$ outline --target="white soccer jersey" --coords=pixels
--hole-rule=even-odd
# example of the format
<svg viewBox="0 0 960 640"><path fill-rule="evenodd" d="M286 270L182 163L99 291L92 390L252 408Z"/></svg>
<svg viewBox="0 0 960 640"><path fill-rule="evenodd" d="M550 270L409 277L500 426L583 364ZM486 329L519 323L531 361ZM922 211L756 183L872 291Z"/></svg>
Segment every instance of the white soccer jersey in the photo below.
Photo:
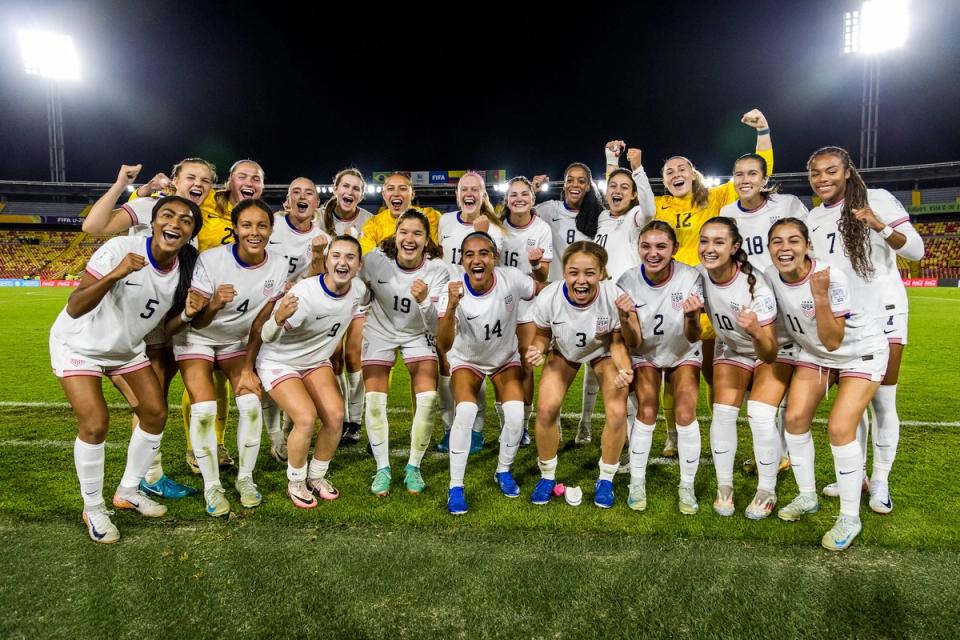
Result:
<svg viewBox="0 0 960 640"><path fill-rule="evenodd" d="M640 264L639 247L639 231L650 219L643 214L640 206L635 206L620 216L614 217L608 208L599 215L597 233L593 241L606 249L608 256L606 270L609 277L615 282L628 270Z"/></svg>
<svg viewBox="0 0 960 640"><path fill-rule="evenodd" d="M438 235L443 252L443 261L450 266L451 278L464 274L463 268L459 263L461 256L461 248L464 238L474 231L473 223L463 221L460 210L442 214L438 226ZM503 237L503 232L491 222L487 233L488 233L496 244L498 251L502 251Z"/></svg>
<svg viewBox="0 0 960 640"><path fill-rule="evenodd" d="M298 298L298 308L284 324L284 332L277 341L263 343L258 356L258 366L261 361L282 363L296 370L303 370L319 366L332 356L359 306L367 294L367 289L361 280L355 278L347 292L338 296L328 289L322 275L303 280L293 286L290 292Z"/></svg>
<svg viewBox="0 0 960 640"><path fill-rule="evenodd" d="M824 270L831 265L814 259L807 277L796 283L785 283L772 265L767 272L768 279L776 296L779 312L784 316L785 324L793 340L800 346L804 353L821 366L839 368L865 355L873 354L886 348L886 341L883 337L879 324L863 310L851 304L851 292L846 275L840 270L831 268L828 294L833 317L846 317L844 335L841 345L832 352L827 350L820 339L817 331L815 302L810 288L810 280L813 273Z"/></svg>
<svg viewBox="0 0 960 640"><path fill-rule="evenodd" d="M330 237L314 222L307 231L301 232L294 227L286 215L275 214L273 229L269 241L269 249L273 252L283 256L283 260L288 264L288 279L295 280L303 276L309 268L312 257L312 245L313 239L319 236L326 237L329 244Z"/></svg>
<svg viewBox="0 0 960 640"><path fill-rule="evenodd" d="M683 302L693 294L703 296L703 281L697 269L673 260L670 267L670 273L665 281L656 285L646 278L643 265L633 268L622 275L617 283L634 301L642 333L642 343L639 349L632 350L632 354L640 357L659 368L672 367L694 347L699 347L700 342L690 343L684 335L684 319Z"/></svg>
<svg viewBox="0 0 960 640"><path fill-rule="evenodd" d="M120 207L130 216L131 224L127 235L139 237L146 237L152 235L152 226L151 221L153 208L159 200L159 198L153 197L139 197L135 199L124 203Z"/></svg>
<svg viewBox="0 0 960 640"><path fill-rule="evenodd" d="M364 332L371 332L392 342L403 342L412 337L435 333L437 312L436 303L446 289L450 276L446 265L439 259L426 259L417 267L410 270L402 269L395 260L386 256L379 248L364 256L360 277L369 289L371 301L365 317ZM418 278L428 285L428 295L419 305L410 292L411 287Z"/></svg>
<svg viewBox="0 0 960 640"><path fill-rule="evenodd" d="M71 318L65 309L60 313L51 330L76 353L113 360L129 360L145 350L144 337L162 321L171 307L179 280L179 260L167 272L159 269L150 251L150 238L122 236L109 239L93 253L85 270L98 280L108 275L130 252L141 256L148 262L144 268L129 274L115 284L94 309L78 318Z"/></svg>
<svg viewBox="0 0 960 640"><path fill-rule="evenodd" d="M739 200L724 206L720 211L720 216L730 217L736 221L740 234L743 239L742 247L749 257L750 262L761 272L766 270L772 263L767 247L769 230L774 223L783 218L792 217L805 221L808 215L806 207L795 195L772 193L760 207L750 210L743 209Z"/></svg>
<svg viewBox="0 0 960 640"><path fill-rule="evenodd" d="M756 359L758 357L751 337L737 325L737 314L742 309L749 308L756 313L760 326L765 326L775 323L777 318L776 299L762 272L755 268L753 274L756 280L754 285L752 299L747 275L738 267L734 275L729 281L721 283L713 282L704 267L701 265L696 268L700 271L703 284L705 310L720 340L738 355Z"/></svg>
<svg viewBox="0 0 960 640"><path fill-rule="evenodd" d="M338 217L335 212L332 213L333 223L336 235L350 235L358 239L361 237L363 225L375 214L362 208L358 208L357 216L350 220L343 220ZM326 222L321 223L321 228L326 229Z"/></svg>
<svg viewBox="0 0 960 640"><path fill-rule="evenodd" d="M562 279L563 270L562 265L562 256L567 247L575 241L588 241L593 240L576 229L576 212L570 211L562 200L551 200L534 205L538 216L551 226L553 247L556 258L551 263L549 273L549 280L554 282Z"/></svg>
<svg viewBox="0 0 960 640"><path fill-rule="evenodd" d="M502 248L500 258L500 265L505 266L515 267L525 274L531 274L532 270L528 258L528 250L541 247L544 251L541 262L552 262L554 258L552 234L550 226L541 218L534 214L527 226L517 227L510 223L509 219L503 220L508 231L502 240Z"/></svg>
<svg viewBox="0 0 960 640"><path fill-rule="evenodd" d="M462 278L464 293L456 310L456 331L454 341L449 353L451 357L485 368L497 369L517 356L518 343L516 332L519 303L523 300L532 300L536 294L536 287L533 278L512 267L495 267L494 272L494 283L490 290L482 294L475 293L469 286L469 280L465 274ZM449 293L447 289L440 297L437 307L441 318L447 309Z"/></svg>
<svg viewBox="0 0 960 640"><path fill-rule="evenodd" d="M214 346L246 341L252 323L264 305L269 301L275 301L283 296L285 285L289 279L289 263L279 254L267 249L265 261L253 267L245 264L239 258L237 244L217 246L201 253L194 271L191 288L208 299L212 298L220 285L231 284L237 292L233 300L218 311L209 325L200 329L188 328L185 339L187 344Z"/></svg>
<svg viewBox="0 0 960 640"><path fill-rule="evenodd" d="M579 363L589 362L609 353L612 332L621 328L615 300L622 292L609 280L599 282L597 294L593 301L583 306L576 305L569 297L565 282L561 280L553 283L539 293L534 306L534 321L539 328L550 329L555 341L555 347L563 357L572 362Z"/></svg>
<svg viewBox="0 0 960 640"><path fill-rule="evenodd" d="M830 207L821 205L810 211L807 222L810 232L814 256L841 271L848 277L855 306L869 311L873 317L885 320L892 315L907 313L908 309L907 295L896 262L896 253L877 231L869 231L871 254L875 272L870 281L865 281L853 271L850 261L845 255L843 243L838 227L843 205L843 200ZM868 202L878 219L900 232L916 234L910 223L909 216L899 201L888 192L881 189L868 189Z"/></svg>

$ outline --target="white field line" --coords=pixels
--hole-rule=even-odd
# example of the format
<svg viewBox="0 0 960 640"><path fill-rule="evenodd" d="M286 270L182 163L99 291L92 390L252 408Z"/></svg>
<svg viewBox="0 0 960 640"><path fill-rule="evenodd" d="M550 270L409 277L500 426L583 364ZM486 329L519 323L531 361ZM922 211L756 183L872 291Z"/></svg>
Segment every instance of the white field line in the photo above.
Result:
<svg viewBox="0 0 960 640"><path fill-rule="evenodd" d="M69 403L63 402L34 402L0 401L0 408L49 408L70 409ZM902 420L900 425L911 427L947 427L960 428L960 421L928 421ZM411 409L404 407L392 407L387 409L390 415L403 416L410 416L412 413ZM581 414L574 412L566 412L561 414L562 418L569 420L579 419ZM109 404L108 409L130 409L127 404ZM601 421L605 419L605 415L600 413L593 413L591 419ZM710 422L711 415L699 415L697 421ZM826 424L826 418L814 418L814 424ZM178 409L180 404L169 404L169 409ZM740 417L737 421L746 425L746 418Z"/></svg>

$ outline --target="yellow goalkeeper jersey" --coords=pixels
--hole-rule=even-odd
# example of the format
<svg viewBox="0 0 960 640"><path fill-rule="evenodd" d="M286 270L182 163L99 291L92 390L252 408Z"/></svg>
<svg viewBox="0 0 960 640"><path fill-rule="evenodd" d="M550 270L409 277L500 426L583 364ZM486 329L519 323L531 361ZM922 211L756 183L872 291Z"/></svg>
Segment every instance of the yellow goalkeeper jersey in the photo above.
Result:
<svg viewBox="0 0 960 640"><path fill-rule="evenodd" d="M396 230L396 219L388 209L383 208L363 225L359 241L364 255L378 247L381 241L394 235ZM428 207L413 207L425 214L430 224L430 236L434 243L438 242L438 226L441 213L435 209Z"/></svg>

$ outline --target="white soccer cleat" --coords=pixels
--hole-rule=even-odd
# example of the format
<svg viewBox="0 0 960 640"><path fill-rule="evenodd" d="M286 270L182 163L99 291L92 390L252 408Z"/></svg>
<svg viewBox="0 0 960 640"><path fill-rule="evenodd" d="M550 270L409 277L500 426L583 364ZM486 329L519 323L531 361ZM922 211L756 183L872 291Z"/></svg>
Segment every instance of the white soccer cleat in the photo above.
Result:
<svg viewBox="0 0 960 640"><path fill-rule="evenodd" d="M574 440L575 444L586 444L592 442L592 424L588 423L581 423L578 428L578 431Z"/></svg>
<svg viewBox="0 0 960 640"><path fill-rule="evenodd" d="M875 481L870 483L870 494L869 505L872 510L879 514L888 514L892 512L893 508L893 503L889 493L889 486L885 483Z"/></svg>
<svg viewBox="0 0 960 640"><path fill-rule="evenodd" d="M819 510L819 503L815 494L799 494L796 498L787 505L778 510L777 515L780 519L789 522L794 522L799 520L804 514L815 513Z"/></svg>
<svg viewBox="0 0 960 640"><path fill-rule="evenodd" d="M680 485L678 488L678 507L681 514L688 515L694 515L699 511L699 506L695 495L693 486L688 486Z"/></svg>
<svg viewBox="0 0 960 640"><path fill-rule="evenodd" d="M147 517L161 517L167 513L167 507L154 501L148 497L141 491L137 491L127 496L123 496L118 493L114 495L112 502L113 506L117 509L125 509L134 510Z"/></svg>
<svg viewBox="0 0 960 640"><path fill-rule="evenodd" d="M860 519L844 515L840 515L837 519L832 529L825 533L821 541L822 546L826 549L833 551L841 551L846 549L850 546L854 539L862 530L862 525Z"/></svg>
<svg viewBox="0 0 960 640"><path fill-rule="evenodd" d="M82 514L83 521L87 528L90 538L94 541L99 543L108 544L117 542L120 538L119 531L109 517L113 513L106 510L103 504L90 510L84 510Z"/></svg>

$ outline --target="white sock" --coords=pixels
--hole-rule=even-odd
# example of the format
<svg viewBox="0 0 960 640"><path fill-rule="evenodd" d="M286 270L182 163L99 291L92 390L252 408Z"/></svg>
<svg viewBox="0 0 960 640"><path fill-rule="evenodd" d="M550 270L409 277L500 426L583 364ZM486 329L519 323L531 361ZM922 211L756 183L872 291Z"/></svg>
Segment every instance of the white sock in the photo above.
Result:
<svg viewBox="0 0 960 640"><path fill-rule="evenodd" d="M786 397L783 398L780 403L777 414L777 429L779 434L781 457L787 455L786 430Z"/></svg>
<svg viewBox="0 0 960 640"><path fill-rule="evenodd" d="M758 475L758 490L764 490L772 493L775 492L780 460L782 453L780 446L780 435L777 431L776 420L777 407L757 401L749 400L747 406L748 422L753 436L753 452Z"/></svg>
<svg viewBox="0 0 960 640"><path fill-rule="evenodd" d="M74 444L74 458L76 471L81 490L81 495L86 509L99 506L104 504L103 492L105 457L105 450L104 443L92 444L84 442L77 437Z"/></svg>
<svg viewBox="0 0 960 640"><path fill-rule="evenodd" d="M260 399L254 394L250 393L235 397L238 413L237 436L238 455L239 459L237 479L251 477L256 464L260 446L263 428L262 409Z"/></svg>
<svg viewBox="0 0 960 640"><path fill-rule="evenodd" d="M709 433L712 453L718 486L733 487L733 470L737 447L737 420L740 410L734 406L715 403L713 407L713 415Z"/></svg>
<svg viewBox="0 0 960 640"><path fill-rule="evenodd" d="M538 466L540 470L542 478L548 480L555 480L558 461L557 456L552 457L554 458L544 461L538 459Z"/></svg>
<svg viewBox="0 0 960 640"><path fill-rule="evenodd" d="M273 447L280 450L285 444L285 439L282 427L282 413L274 401L265 395L261 403L262 407L262 412L263 424Z"/></svg>
<svg viewBox="0 0 960 640"><path fill-rule="evenodd" d="M524 404L523 425L524 431L529 429L530 418L532 414L533 408L532 404Z"/></svg>
<svg viewBox="0 0 960 640"><path fill-rule="evenodd" d="M640 482L644 482L655 425L643 423L636 419L631 430L629 443L630 449L630 469L631 483Z"/></svg>
<svg viewBox="0 0 960 640"><path fill-rule="evenodd" d="M686 485L692 485L698 468L701 451L701 435L698 421L694 420L691 424L685 426L677 425L677 443L680 468L680 483Z"/></svg>
<svg viewBox="0 0 960 640"><path fill-rule="evenodd" d="M286 439L289 435L292 430L293 426L292 418L285 413L281 413L281 429L283 436L283 441L286 442Z"/></svg>
<svg viewBox="0 0 960 640"><path fill-rule="evenodd" d="M329 469L331 460L322 461L315 458L310 459L308 477L312 480L319 480L324 478Z"/></svg>
<svg viewBox="0 0 960 640"><path fill-rule="evenodd" d="M472 431L482 433L484 429L486 406L487 408L487 398L486 394L487 384L486 379L484 379L478 392L477 401L478 411L472 426Z"/></svg>
<svg viewBox="0 0 960 640"><path fill-rule="evenodd" d="M495 413L497 414L499 427L499 431L503 432L502 431L505 425L505 420L503 410L502 403L496 400L494 404Z"/></svg>
<svg viewBox="0 0 960 640"><path fill-rule="evenodd" d="M833 454L840 502L840 513L858 519L861 496L863 473L862 451L858 443L854 441L845 445L839 446L830 445Z"/></svg>
<svg viewBox="0 0 960 640"><path fill-rule="evenodd" d="M619 468L619 462L612 464L604 463L601 458L599 462L599 480L613 481L616 473Z"/></svg>
<svg viewBox="0 0 960 640"><path fill-rule="evenodd" d="M359 424L362 419L364 408L364 385L361 371L356 372L347 372L346 376L347 384L347 392L346 396L347 402L346 411L347 421Z"/></svg>
<svg viewBox="0 0 960 640"><path fill-rule="evenodd" d="M456 405L454 421L450 431L449 446L450 488L463 486L465 473L471 440L471 429L478 411L477 403L467 402L461 402Z"/></svg>
<svg viewBox="0 0 960 640"><path fill-rule="evenodd" d="M582 390L582 408L580 421L579 425L592 425L592 417L595 407L599 390L599 383L594 372L592 367L587 367L584 374Z"/></svg>
<svg viewBox="0 0 960 640"><path fill-rule="evenodd" d="M346 382L344 378L343 372L339 375L335 375L335 379L341 395L341 399L346 397Z"/></svg>
<svg viewBox="0 0 960 640"><path fill-rule="evenodd" d="M117 491L123 495L128 495L137 491L140 483L160 447L162 434L151 434L144 431L138 426L133 431L128 447L126 466Z"/></svg>
<svg viewBox="0 0 960 640"><path fill-rule="evenodd" d="M856 439L860 447L864 468L864 475L866 469L867 449L868 439L870 428L870 420L869 411L867 408L861 416L858 422L856 434Z"/></svg>
<svg viewBox="0 0 960 640"><path fill-rule="evenodd" d="M522 401L509 401L501 405L504 424L501 434L497 469L497 473L509 471L516 455L523 430L523 422L524 406Z"/></svg>
<svg viewBox="0 0 960 640"><path fill-rule="evenodd" d="M888 483L889 475L896 457L900 434L900 422L896 406L897 385L880 385L871 403L874 410L873 435L873 464L871 480L883 483Z"/></svg>
<svg viewBox="0 0 960 640"><path fill-rule="evenodd" d="M217 401L206 401L191 404L190 438L194 453L203 478L205 490L220 484L216 436L214 425L217 413Z"/></svg>
<svg viewBox="0 0 960 640"><path fill-rule="evenodd" d="M449 431L451 427L454 417L454 403L451 386L451 376L447 375L440 375L438 382L439 404L441 416L441 421L445 431Z"/></svg>
<svg viewBox="0 0 960 640"><path fill-rule="evenodd" d="M162 452L158 449L144 476L144 481L149 484L154 484L162 478L164 474L162 463Z"/></svg>
<svg viewBox="0 0 960 640"><path fill-rule="evenodd" d="M380 392L365 392L365 425L369 442L378 469L389 467L389 428L387 416L387 394Z"/></svg>
<svg viewBox="0 0 960 640"><path fill-rule="evenodd" d="M288 462L287 475L288 480L292 482L303 481L307 478L307 464L299 468L295 468Z"/></svg>
<svg viewBox="0 0 960 640"><path fill-rule="evenodd" d="M631 390L628 395L627 406L627 422L628 428L635 423L638 409L636 395ZM628 443L629 441L629 434L628 436Z"/></svg>
<svg viewBox="0 0 960 640"><path fill-rule="evenodd" d="M411 443L408 464L419 468L425 453L429 447L434 425L433 418L438 396L437 391L427 391L416 394L416 407L411 427Z"/></svg>
<svg viewBox="0 0 960 640"><path fill-rule="evenodd" d="M792 469L800 494L816 494L815 467L815 451L811 431L801 434L792 434L788 432L785 435Z"/></svg>

